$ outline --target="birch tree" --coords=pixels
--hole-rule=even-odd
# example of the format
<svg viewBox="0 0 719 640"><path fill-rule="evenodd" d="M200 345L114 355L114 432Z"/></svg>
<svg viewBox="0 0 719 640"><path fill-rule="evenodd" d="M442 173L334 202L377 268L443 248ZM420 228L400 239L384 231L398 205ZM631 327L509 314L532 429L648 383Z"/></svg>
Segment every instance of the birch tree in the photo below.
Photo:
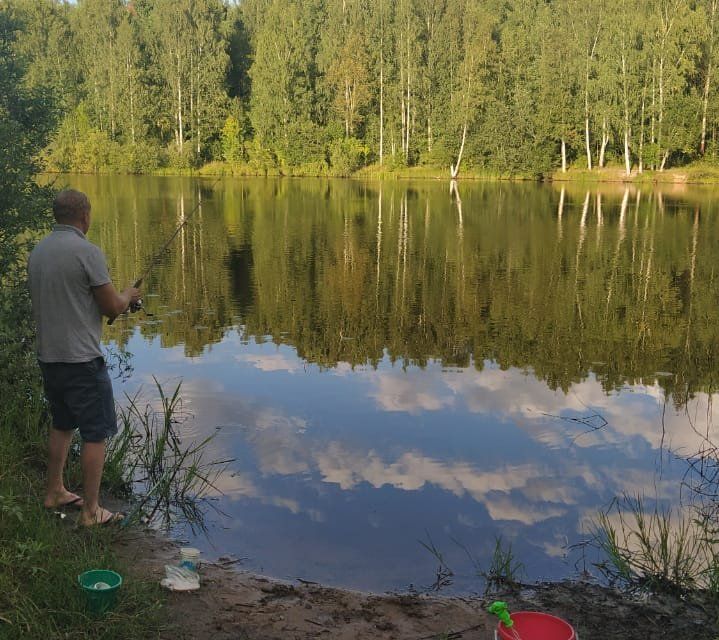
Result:
<svg viewBox="0 0 719 640"><path fill-rule="evenodd" d="M603 0L595 0L588 2L581 0L567 0L566 9L567 17L576 46L576 54L581 62L580 71L581 75L580 84L582 88L585 151L588 170L592 170L593 166L590 130L593 102L593 86L596 82L596 63L602 30L606 28L605 20L606 4Z"/></svg>
<svg viewBox="0 0 719 640"><path fill-rule="evenodd" d="M571 39L567 37L570 32L569 15L565 12L556 12L552 6L546 6L540 14L541 44L539 72L541 118L547 135L559 143L561 171L566 174L568 166L568 152L570 143L576 138L577 108L577 96L579 89L577 81L576 58L572 55L573 49Z"/></svg>
<svg viewBox="0 0 719 640"><path fill-rule="evenodd" d="M168 104L172 105L172 125L175 147L180 156L184 155L186 137L187 113L189 103L190 65L190 49L187 35L192 29L189 10L189 0L156 0L150 14L153 59L158 68L165 86Z"/></svg>
<svg viewBox="0 0 719 640"><path fill-rule="evenodd" d="M310 90L308 66L312 63L307 57L306 35L302 30L301 10L298 2L286 2L282 0L275 0L267 11L265 20L257 35L257 47L254 61L250 71L253 89L251 99L251 119L255 134L260 144L271 146L288 143L290 124L303 117L310 118L309 94Z"/></svg>
<svg viewBox="0 0 719 640"><path fill-rule="evenodd" d="M640 27L641 21L641 4L636 0L628 0L615 13L608 26L607 62L604 69L605 75L611 79L610 86L614 85L614 93L617 97L614 124L618 132L619 154L623 159L625 175L631 175L634 125L642 116L638 106L641 90L640 85L642 52ZM642 155L639 150L636 155Z"/></svg>
<svg viewBox="0 0 719 640"><path fill-rule="evenodd" d="M468 132L471 125L476 122L483 105L483 97L487 89L486 83L490 77L495 51L495 46L492 36L495 20L494 15L490 8L481 6L471 0L467 0L465 7L465 14L463 38L464 45L463 58L458 75L458 84L456 93L452 98L455 122L461 132L456 162L449 167L452 180L458 177L464 152Z"/></svg>
<svg viewBox="0 0 719 640"><path fill-rule="evenodd" d="M370 99L368 41L366 33L365 15L356 0L332 0L328 5L327 28L324 32L318 58L318 65L325 74L325 83L332 109L341 119L345 137L353 136L364 115L363 111Z"/></svg>
<svg viewBox="0 0 719 640"><path fill-rule="evenodd" d="M704 10L706 14L706 31L703 45L704 71L702 94L702 110L699 153L702 157L706 154L707 146L707 130L709 99L711 94L716 66L716 58L719 48L717 41L719 34L719 25L716 21L719 17L719 0L704 0Z"/></svg>
<svg viewBox="0 0 719 640"><path fill-rule="evenodd" d="M399 109L400 141L401 156L404 163L408 163L410 158L410 151L416 126L417 98L419 91L419 44L418 35L421 29L413 0L397 0L395 11L395 44L394 54L397 64L398 74L398 81L396 99L396 105Z"/></svg>

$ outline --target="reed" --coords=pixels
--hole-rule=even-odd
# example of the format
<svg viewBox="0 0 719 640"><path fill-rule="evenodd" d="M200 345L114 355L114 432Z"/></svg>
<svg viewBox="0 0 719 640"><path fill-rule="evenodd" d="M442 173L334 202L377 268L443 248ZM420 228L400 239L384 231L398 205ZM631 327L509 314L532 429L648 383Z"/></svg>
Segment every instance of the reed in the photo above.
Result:
<svg viewBox="0 0 719 640"><path fill-rule="evenodd" d="M513 552L511 541L505 545L501 536L495 537L495 543L493 552L488 569L485 571L480 571L479 574L486 581L485 593L499 591L514 590L521 584L519 580L524 571L524 565L516 557Z"/></svg>
<svg viewBox="0 0 719 640"><path fill-rule="evenodd" d="M682 593L695 589L717 589L717 540L710 535L707 522L694 518L677 510L662 509L658 507L648 508L643 497L625 497L620 500L614 500L606 510L600 513L594 525L594 543L605 557L595 565L610 583L630 589L638 589L660 592Z"/></svg>
<svg viewBox="0 0 719 640"><path fill-rule="evenodd" d="M108 449L106 478L111 489L130 498L132 503L130 521L144 521L167 526L179 518L194 527L203 527L207 493L212 491L219 493L215 483L229 460L207 461L205 451L214 435L195 442L185 442L180 432L188 416L183 409L180 383L168 394L160 383L154 379L158 404L142 403L139 394L127 398L127 404L120 409L121 430Z"/></svg>

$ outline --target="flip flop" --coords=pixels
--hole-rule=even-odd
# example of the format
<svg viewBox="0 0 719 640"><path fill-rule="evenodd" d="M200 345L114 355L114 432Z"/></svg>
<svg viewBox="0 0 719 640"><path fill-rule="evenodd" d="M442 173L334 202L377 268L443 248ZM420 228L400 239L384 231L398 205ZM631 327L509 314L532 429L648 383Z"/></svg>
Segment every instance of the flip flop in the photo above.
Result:
<svg viewBox="0 0 719 640"><path fill-rule="evenodd" d="M78 520L78 525L86 527L94 527L98 526L103 527L122 523L125 518L125 514L120 512L111 512L107 510L103 510L107 513L100 521L96 521L90 524L84 524Z"/></svg>
<svg viewBox="0 0 719 640"><path fill-rule="evenodd" d="M82 508L84 502L82 497L76 495L76 497L64 503L59 504L51 507L45 507L46 510L51 511L63 510L69 507L72 507L78 510Z"/></svg>

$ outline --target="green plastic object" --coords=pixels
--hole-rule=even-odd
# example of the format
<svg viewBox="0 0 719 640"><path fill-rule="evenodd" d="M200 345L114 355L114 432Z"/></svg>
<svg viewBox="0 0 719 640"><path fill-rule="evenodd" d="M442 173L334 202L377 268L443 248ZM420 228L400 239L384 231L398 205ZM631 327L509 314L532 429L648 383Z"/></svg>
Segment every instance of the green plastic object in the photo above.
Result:
<svg viewBox="0 0 719 640"><path fill-rule="evenodd" d="M123 582L121 575L111 570L91 570L85 572L78 576L78 581L85 596L87 608L89 612L95 615L101 615L110 610L114 607L116 600L117 593Z"/></svg>
<svg viewBox="0 0 719 640"><path fill-rule="evenodd" d="M514 623L510 615L507 603L502 601L496 601L489 607L488 611L492 614L497 616L500 620L507 628L511 628Z"/></svg>

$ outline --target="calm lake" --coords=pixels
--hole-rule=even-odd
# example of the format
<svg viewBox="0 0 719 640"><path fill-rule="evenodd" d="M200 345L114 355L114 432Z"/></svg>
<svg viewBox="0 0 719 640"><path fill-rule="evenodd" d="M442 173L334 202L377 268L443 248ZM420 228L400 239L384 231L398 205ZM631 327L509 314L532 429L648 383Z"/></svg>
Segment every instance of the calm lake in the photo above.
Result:
<svg viewBox="0 0 719 640"><path fill-rule="evenodd" d="M115 380L117 399L138 391L153 399L153 375L170 388L182 380L183 409L192 417L181 426L187 440L216 433L209 455L232 460L219 484L207 522L207 535L178 530L212 559L227 553L247 559L242 567L276 576L379 591L431 585L437 562L418 541L433 542L455 571L454 590L480 589L469 554L486 569L499 535L524 565L526 580L572 577L595 557L573 546L589 537L593 518L616 496L642 494L665 505L679 503L685 463L677 458L698 452L706 435L718 436L711 409L719 380L719 220L716 188L605 186L461 183L454 194L446 182L372 182L300 179L222 179L60 176L58 182L86 191L94 207L90 238L105 250L116 285L132 282L185 213L202 204L145 283L145 304L152 316L134 315L106 329L105 342L112 353L127 352L132 371Z"/></svg>

